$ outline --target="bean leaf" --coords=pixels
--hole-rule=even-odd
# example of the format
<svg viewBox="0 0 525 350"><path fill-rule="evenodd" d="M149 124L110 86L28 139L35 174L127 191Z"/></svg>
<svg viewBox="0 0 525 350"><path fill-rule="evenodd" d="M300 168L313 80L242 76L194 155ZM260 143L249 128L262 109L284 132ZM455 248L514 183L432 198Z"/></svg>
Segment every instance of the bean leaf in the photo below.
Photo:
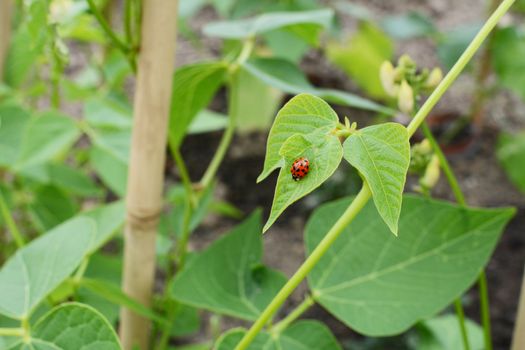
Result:
<svg viewBox="0 0 525 350"><path fill-rule="evenodd" d="M372 203L368 203L354 220L344 231L311 272L308 280L315 300L335 316L357 332L373 336L385 336L401 333L420 320L427 318L437 313L468 289L477 278L490 257L503 229L514 213L513 209L486 209L464 208L445 202L413 196L405 196L399 224L399 237L392 236ZM325 235L327 227L331 227L350 204L351 199L344 199L323 206L316 210L307 224L305 238L308 253L312 252Z"/></svg>
<svg viewBox="0 0 525 350"><path fill-rule="evenodd" d="M386 123L368 127L360 130L348 137L344 144L344 158L352 165L357 168L367 182L373 195L373 199L378 211L393 233L397 235L397 226L401 207L402 195L406 179L406 175L410 160L410 149L408 133L402 125L395 123Z"/></svg>

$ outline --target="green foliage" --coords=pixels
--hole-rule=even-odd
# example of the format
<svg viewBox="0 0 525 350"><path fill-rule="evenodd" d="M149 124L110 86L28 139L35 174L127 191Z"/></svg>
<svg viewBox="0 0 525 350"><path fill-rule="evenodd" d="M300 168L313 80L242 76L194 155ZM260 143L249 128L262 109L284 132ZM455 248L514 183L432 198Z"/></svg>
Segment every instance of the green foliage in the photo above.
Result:
<svg viewBox="0 0 525 350"><path fill-rule="evenodd" d="M472 24L467 24L443 33L439 36L437 41L438 45L438 55L445 68L450 69L458 59L463 52L474 37L481 27L479 23Z"/></svg>
<svg viewBox="0 0 525 350"><path fill-rule="evenodd" d="M174 75L172 95L172 103L170 115L169 140L171 147L178 147L186 133L187 129L197 114L208 105L219 87L224 83L227 65L221 62L203 62L185 66L178 69Z"/></svg>
<svg viewBox="0 0 525 350"><path fill-rule="evenodd" d="M515 134L515 135L504 133L499 136L496 153L499 161L510 179L519 190L525 193L525 178L523 170L523 165L525 161L525 133Z"/></svg>
<svg viewBox="0 0 525 350"><path fill-rule="evenodd" d="M409 196L404 199L399 224L399 237L391 236L388 228L380 219L374 206L369 203L339 237L311 272L309 282L315 300L350 327L364 334L378 336L397 334L405 330L418 321L434 314L449 304L462 293L475 281L494 249L503 228L513 215L514 209L483 209L463 208L444 202ZM351 201L346 199L323 206L314 213L307 225L305 237L308 252L312 251L323 237L327 228L337 220Z"/></svg>
<svg viewBox="0 0 525 350"><path fill-rule="evenodd" d="M52 310L38 321L31 333L30 342L26 344L21 341L9 349L11 350L22 350L26 349L45 350L66 350L70 349L109 350L117 350L121 349L117 335L111 326L100 313L88 306L76 303L72 303L62 305Z"/></svg>
<svg viewBox="0 0 525 350"><path fill-rule="evenodd" d="M285 329L282 333L268 332L261 332L247 349L252 350L264 349L267 350L278 350L282 349L291 350L314 349L325 350L340 350L341 348L334 336L326 326L320 322L308 320L301 320ZM219 350L233 350L246 332L241 329L233 329L222 336L217 342L214 349Z"/></svg>
<svg viewBox="0 0 525 350"><path fill-rule="evenodd" d="M521 55L525 54L525 37L520 29L516 27L508 27L495 32L491 50L494 69L498 77L501 84L517 93L523 98L525 97L525 75L524 70L525 66L521 60L515 59Z"/></svg>
<svg viewBox="0 0 525 350"><path fill-rule="evenodd" d="M85 218L77 218L63 224L37 239L18 251L4 265L0 271L0 283L3 287L0 291L0 313L18 319L28 317L38 304L64 280L71 274L80 263L88 252L94 236L95 226L93 221Z"/></svg>
<svg viewBox="0 0 525 350"><path fill-rule="evenodd" d="M348 137L344 144L344 157L351 165L357 168L366 181L372 193L374 202L379 213L392 232L397 236L397 225L401 209L402 196L410 159L410 147L407 129L398 123L386 123L368 127L357 131Z"/></svg>
<svg viewBox="0 0 525 350"><path fill-rule="evenodd" d="M264 308L282 286L286 279L280 272L268 268L261 264L262 250L262 243L260 217L260 213L254 213L245 221L228 234L216 241L207 249L189 262L185 269L178 273L171 287L171 296L178 301L195 307L207 309L219 313L250 320L256 319Z"/></svg>
<svg viewBox="0 0 525 350"><path fill-rule="evenodd" d="M418 37L425 37L432 36L437 34L437 29L429 18L417 12L411 12L403 14L384 17L381 21L380 24L383 30L393 38L403 40Z"/></svg>
<svg viewBox="0 0 525 350"><path fill-rule="evenodd" d="M329 9L295 12L280 12L266 13L254 18L219 22L210 23L203 28L206 35L230 39L245 39L280 28L286 28L295 34L304 38L311 42L316 42L318 34L322 28L328 28L331 24L333 16L333 11Z"/></svg>
<svg viewBox="0 0 525 350"><path fill-rule="evenodd" d="M383 62L390 59L393 54L393 44L387 36L376 26L369 22L362 22L359 26L358 32L344 44L333 42L328 44L327 49L327 56L334 64L340 68L371 96L379 98L385 98L386 96L380 81L379 74L380 67Z"/></svg>
<svg viewBox="0 0 525 350"><path fill-rule="evenodd" d="M312 85L296 65L286 60L277 58L256 58L244 63L243 66L247 71L263 81L267 84L284 92L291 94L309 93L324 99L329 102L333 102L341 105L379 112L386 113L391 113L387 108L364 98L344 91L340 91L332 89L317 88Z"/></svg>
<svg viewBox="0 0 525 350"><path fill-rule="evenodd" d="M23 138L24 133L26 126L30 119L30 115L27 111L16 105L6 104L8 105L0 105L0 116L1 120L0 131L0 167L10 167L15 163L18 157Z"/></svg>
<svg viewBox="0 0 525 350"><path fill-rule="evenodd" d="M45 231L54 227L75 215L78 210L78 206L76 202L62 190L54 186L38 186L33 191L33 201L29 206L30 211L39 229Z"/></svg>
<svg viewBox="0 0 525 350"><path fill-rule="evenodd" d="M452 350L461 349L463 346L461 335L459 331L457 316L450 314L436 317L423 321L419 327L418 350ZM483 331L479 325L472 321L467 319L466 322L466 328L471 349L476 350L481 350L484 348L483 337Z"/></svg>

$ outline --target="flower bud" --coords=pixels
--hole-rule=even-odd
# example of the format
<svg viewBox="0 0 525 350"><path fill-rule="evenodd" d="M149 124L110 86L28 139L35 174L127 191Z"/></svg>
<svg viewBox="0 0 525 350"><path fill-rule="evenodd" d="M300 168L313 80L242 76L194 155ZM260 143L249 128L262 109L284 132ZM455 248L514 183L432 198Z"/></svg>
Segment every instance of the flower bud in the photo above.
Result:
<svg viewBox="0 0 525 350"><path fill-rule="evenodd" d="M401 67L410 69L415 67L416 64L415 63L409 55L405 54L398 59L398 66Z"/></svg>
<svg viewBox="0 0 525 350"><path fill-rule="evenodd" d="M398 97L398 107L400 111L406 114L412 114L414 107L414 95L412 87L404 80L403 80L400 87Z"/></svg>
<svg viewBox="0 0 525 350"><path fill-rule="evenodd" d="M427 79L425 83L425 88L432 89L433 89L440 83L443 78L443 76L442 72L440 68L434 68L431 72Z"/></svg>
<svg viewBox="0 0 525 350"><path fill-rule="evenodd" d="M440 166L439 159L435 154L431 159L426 169L425 173L419 182L421 187L425 189L432 189L437 183L439 179L440 175Z"/></svg>
<svg viewBox="0 0 525 350"><path fill-rule="evenodd" d="M396 75L394 67L390 61L384 61L380 68L380 78L382 86L386 93L390 96L395 97L397 93L397 87L395 84L395 75Z"/></svg>

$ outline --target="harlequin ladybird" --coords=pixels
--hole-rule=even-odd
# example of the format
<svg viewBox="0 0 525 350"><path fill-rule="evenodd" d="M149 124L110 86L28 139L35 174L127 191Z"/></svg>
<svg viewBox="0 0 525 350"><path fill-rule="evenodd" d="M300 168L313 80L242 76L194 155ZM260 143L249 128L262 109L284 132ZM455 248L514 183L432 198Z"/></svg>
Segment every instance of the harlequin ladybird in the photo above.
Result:
<svg viewBox="0 0 525 350"><path fill-rule="evenodd" d="M309 170L309 160L306 158L302 157L295 160L292 165L290 171L292 175L293 180L298 181L302 179L302 178L306 176Z"/></svg>

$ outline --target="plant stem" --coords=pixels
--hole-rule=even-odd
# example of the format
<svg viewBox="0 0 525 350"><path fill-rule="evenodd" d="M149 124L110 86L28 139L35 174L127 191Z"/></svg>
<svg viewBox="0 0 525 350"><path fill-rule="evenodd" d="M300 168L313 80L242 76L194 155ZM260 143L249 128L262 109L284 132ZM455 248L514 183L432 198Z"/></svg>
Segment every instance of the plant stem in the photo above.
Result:
<svg viewBox="0 0 525 350"><path fill-rule="evenodd" d="M124 28L126 39L126 41L130 46L133 41L132 26L132 9L133 3L132 5L132 0L125 0L124 7Z"/></svg>
<svg viewBox="0 0 525 350"><path fill-rule="evenodd" d="M481 307L481 316L484 333L484 338L485 350L492 350L491 328L490 315L490 311L488 293L486 274L483 270L480 275L478 284L479 286L480 301Z"/></svg>
<svg viewBox="0 0 525 350"><path fill-rule="evenodd" d="M459 298L454 301L454 305L457 317L463 344L463 349L466 350L470 350L470 344L466 327L464 310L461 302L461 298Z"/></svg>
<svg viewBox="0 0 525 350"><path fill-rule="evenodd" d="M176 147L171 147L171 152L180 173L181 179L187 195L190 200L190 205L193 209L197 206L196 200L194 195L194 191L192 187L192 182L190 176L183 158L180 152L180 149Z"/></svg>
<svg viewBox="0 0 525 350"><path fill-rule="evenodd" d="M18 247L21 248L26 244L13 218L9 208L6 203L3 194L0 189L0 209L2 216L4 219L5 223Z"/></svg>
<svg viewBox="0 0 525 350"><path fill-rule="evenodd" d="M221 164L233 137L238 117L238 106L239 90L238 71L236 68L231 74L229 89L228 109L229 119L228 125L222 137L217 150L205 173L200 181L200 184L203 189L206 189L214 178L220 165Z"/></svg>
<svg viewBox="0 0 525 350"><path fill-rule="evenodd" d="M22 328L0 328L0 336L11 337L22 337L24 334L24 329Z"/></svg>
<svg viewBox="0 0 525 350"><path fill-rule="evenodd" d="M345 227L349 224L365 205L371 197L371 193L367 184L363 182L363 187L350 205L304 262L273 299L250 329L244 336L240 343L237 345L236 350L245 350L247 347L285 301L288 297L304 279L340 235Z"/></svg>
<svg viewBox="0 0 525 350"><path fill-rule="evenodd" d="M513 333L511 349L516 350L525 349L525 273L522 279L521 290L520 294L519 301L515 323Z"/></svg>
<svg viewBox="0 0 525 350"><path fill-rule="evenodd" d="M298 318L313 305L316 304L312 296L309 295L283 319L272 327L271 332L274 333L279 334Z"/></svg>
<svg viewBox="0 0 525 350"><path fill-rule="evenodd" d="M4 71L9 46L11 38L12 23L13 5L13 0L2 0L0 3L0 82L3 82L5 69Z"/></svg>
<svg viewBox="0 0 525 350"><path fill-rule="evenodd" d="M409 135L412 136L415 132L421 123L462 71L468 63L503 15L506 13L515 1L516 0L504 0L498 8L493 13L485 23L455 64L429 97L422 107L418 112L407 128Z"/></svg>
<svg viewBox="0 0 525 350"><path fill-rule="evenodd" d="M330 247L341 232L353 219L360 211L371 197L371 193L368 186L365 182L362 188L351 204L310 255L277 294L234 349L237 350L242 350L246 349L268 321L280 307L288 297L302 281ZM450 71L444 78L425 102L407 128L409 137L411 137L435 105L465 67L484 40L500 19L508 10L515 0L504 0L498 8L486 22Z"/></svg>
<svg viewBox="0 0 525 350"><path fill-rule="evenodd" d="M461 190L457 179L450 166L450 165L428 125L426 122L422 122L421 128L425 137L430 143L434 152L438 158L442 169L452 190L458 204L462 206L466 206L466 201L464 195Z"/></svg>

